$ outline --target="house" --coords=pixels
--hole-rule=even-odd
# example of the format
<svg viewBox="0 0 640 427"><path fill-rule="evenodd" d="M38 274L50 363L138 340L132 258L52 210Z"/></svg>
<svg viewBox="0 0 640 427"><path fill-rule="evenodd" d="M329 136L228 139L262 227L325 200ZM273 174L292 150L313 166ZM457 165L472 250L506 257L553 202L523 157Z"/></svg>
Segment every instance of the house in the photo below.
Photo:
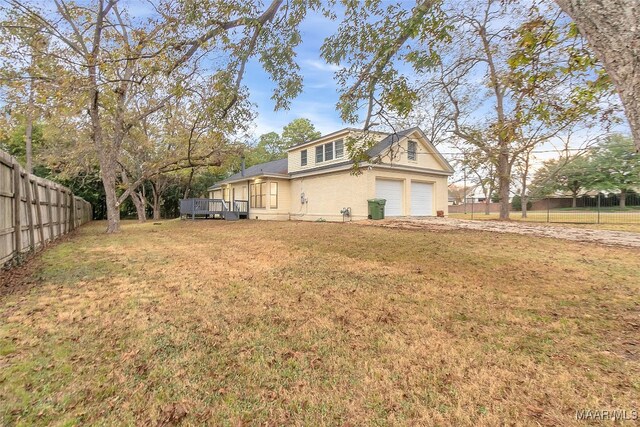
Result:
<svg viewBox="0 0 640 427"><path fill-rule="evenodd" d="M371 160L360 163L362 174L353 174L353 162L347 154L346 140L363 135L360 130L348 128L321 137L315 140L298 144L288 149L286 158L252 166L208 188L210 199L222 199L226 206L238 207L240 214L252 219L279 220L316 220L343 221L343 212L348 211L353 220L366 219L368 215L368 198L386 198L385 216L435 216L438 209L447 212L447 179L454 170L430 142L419 128L412 128L393 134L380 133L368 134L375 139L374 144L367 152Z"/></svg>

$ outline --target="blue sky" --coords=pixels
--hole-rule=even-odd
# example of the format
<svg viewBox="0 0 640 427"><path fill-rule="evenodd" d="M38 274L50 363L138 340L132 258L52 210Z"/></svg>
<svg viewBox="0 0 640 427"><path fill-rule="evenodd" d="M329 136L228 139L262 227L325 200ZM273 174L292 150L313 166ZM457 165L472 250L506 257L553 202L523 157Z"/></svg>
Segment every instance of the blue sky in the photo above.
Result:
<svg viewBox="0 0 640 427"><path fill-rule="evenodd" d="M262 134L274 131L280 133L283 127L296 118L308 118L321 134L327 134L346 127L355 125L342 122L336 107L339 98L338 87L333 75L340 67L326 63L320 56L321 47L326 37L336 34L341 18L339 11L337 20L331 20L318 11L310 11L300 25L300 30L302 41L296 49L297 56L296 61L300 68L299 72L303 79L303 91L292 101L289 110L274 111L275 103L271 98L274 85L256 57L252 58L248 64L242 83L248 88L250 100L253 104L257 115L249 131L255 140ZM155 15L155 11L148 3L137 0L120 0L131 16L140 19ZM405 72L411 72L412 67L395 64L398 69ZM409 7L415 3L407 1Z"/></svg>
<svg viewBox="0 0 640 427"><path fill-rule="evenodd" d="M242 83L249 88L250 100L256 107L257 116L252 130L256 138L261 134L273 131L281 133L283 127L294 119L302 117L310 119L317 129L324 134L347 126L342 122L335 108L338 99L337 86L333 79L337 67L325 63L320 57L320 48L325 38L337 30L339 20L333 21L316 12L309 12L301 26L302 43L297 48L297 62L301 69L300 73L304 78L303 92L292 102L289 110L274 111L274 102L270 99L274 85L255 57L249 63ZM142 19L155 13L148 3L137 0L123 0L126 10L138 19Z"/></svg>
<svg viewBox="0 0 640 427"><path fill-rule="evenodd" d="M244 83L248 88L250 93L250 100L257 105L258 116L255 122L255 127L254 131L257 136L271 131L281 132L282 127L296 118L304 117L309 119L322 134L332 132L346 126L341 120L335 106L338 100L337 86L333 78L337 67L325 63L320 57L320 48L325 38L336 31L338 23L313 12L307 17L300 28L303 41L297 50L298 57L297 61L301 69L301 74L304 78L303 92L292 102L289 110L274 111L274 102L270 99L274 85L261 67L257 60L252 61L247 70Z"/></svg>

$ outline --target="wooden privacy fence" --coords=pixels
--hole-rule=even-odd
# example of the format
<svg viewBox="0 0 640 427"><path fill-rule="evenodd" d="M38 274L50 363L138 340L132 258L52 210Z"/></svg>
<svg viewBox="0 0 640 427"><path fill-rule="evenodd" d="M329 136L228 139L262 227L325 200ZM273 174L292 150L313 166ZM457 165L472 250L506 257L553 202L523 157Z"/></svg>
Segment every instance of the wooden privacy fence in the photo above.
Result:
<svg viewBox="0 0 640 427"><path fill-rule="evenodd" d="M40 248L58 237L71 231L92 219L92 205L79 197L74 196L69 189L56 183L27 173L12 156L0 150L0 266L26 252Z"/></svg>

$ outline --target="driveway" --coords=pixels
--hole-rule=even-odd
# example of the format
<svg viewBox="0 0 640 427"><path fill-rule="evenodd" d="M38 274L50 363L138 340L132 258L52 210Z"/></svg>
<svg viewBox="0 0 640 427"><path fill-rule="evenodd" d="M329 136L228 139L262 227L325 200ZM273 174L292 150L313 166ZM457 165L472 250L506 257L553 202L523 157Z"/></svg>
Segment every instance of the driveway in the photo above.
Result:
<svg viewBox="0 0 640 427"><path fill-rule="evenodd" d="M553 227L513 221L479 221L429 217L427 218L409 218L387 219L380 221L367 221L368 224L385 227L407 229L426 229L440 231L459 229L505 233L512 233L562 239L583 242L592 242L611 246L640 247L640 233L604 230L597 230L567 227Z"/></svg>

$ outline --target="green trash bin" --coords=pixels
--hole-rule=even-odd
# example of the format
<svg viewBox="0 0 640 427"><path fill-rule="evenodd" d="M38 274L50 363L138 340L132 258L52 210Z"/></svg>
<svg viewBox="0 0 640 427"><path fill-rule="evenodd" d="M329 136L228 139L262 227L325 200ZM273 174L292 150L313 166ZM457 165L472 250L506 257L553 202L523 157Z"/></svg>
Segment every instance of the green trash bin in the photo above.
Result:
<svg viewBox="0 0 640 427"><path fill-rule="evenodd" d="M368 199L368 218L370 219L379 220L384 219L384 208L386 203L386 199L379 199Z"/></svg>

